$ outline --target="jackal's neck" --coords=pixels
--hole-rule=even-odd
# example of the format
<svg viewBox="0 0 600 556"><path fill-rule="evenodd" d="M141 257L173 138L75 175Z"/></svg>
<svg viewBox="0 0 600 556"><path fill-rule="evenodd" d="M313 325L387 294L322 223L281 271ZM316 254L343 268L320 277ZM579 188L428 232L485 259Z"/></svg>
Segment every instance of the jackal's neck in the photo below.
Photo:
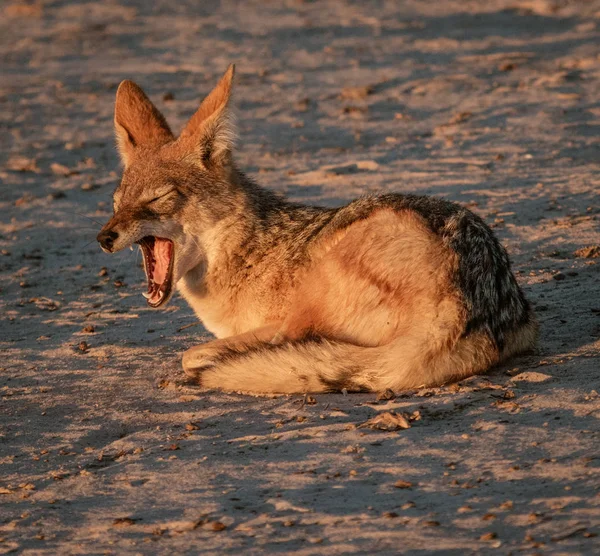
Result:
<svg viewBox="0 0 600 556"><path fill-rule="evenodd" d="M268 257L272 251L283 249L287 254L303 247L303 238L312 235L331 218L336 209L330 209L291 202L278 193L262 187L236 168L230 179L228 190L223 192L222 204L229 209L219 211L223 216L201 235L200 243L206 250L208 273L217 265L232 264L234 260L239 262Z"/></svg>
<svg viewBox="0 0 600 556"><path fill-rule="evenodd" d="M289 201L282 195L261 186L241 172L238 172L239 188L243 192L245 209L242 217L248 234L244 243L253 244L260 244L265 242L274 245L291 242L300 239L305 233L320 227L331 217L335 210L316 206L311 206Z"/></svg>
<svg viewBox="0 0 600 556"><path fill-rule="evenodd" d="M260 297L276 283L279 294L288 299L283 292L292 286L295 274L304 263L308 247L313 239L332 217L336 210L291 203L281 196L260 186L240 172L227 197L231 212L214 224L197 242L203 248L205 260L185 275L177 286L206 327L218 337L229 335L260 326L267 317L263 312L263 307L270 304L260 302ZM242 307L237 304L244 299L246 304Z"/></svg>

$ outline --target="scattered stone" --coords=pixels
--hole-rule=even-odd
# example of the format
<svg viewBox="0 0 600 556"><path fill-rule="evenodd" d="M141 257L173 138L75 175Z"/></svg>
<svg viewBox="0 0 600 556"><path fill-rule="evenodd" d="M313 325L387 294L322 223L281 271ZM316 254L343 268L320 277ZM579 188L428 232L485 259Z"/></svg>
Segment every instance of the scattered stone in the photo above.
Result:
<svg viewBox="0 0 600 556"><path fill-rule="evenodd" d="M309 108L311 104L311 100L308 98L304 98L296 102L294 106L296 111L303 112L307 111Z"/></svg>
<svg viewBox="0 0 600 556"><path fill-rule="evenodd" d="M65 147L64 145L65 150L70 151L78 149L82 149L84 147L84 143L82 141L79 141L75 142L69 142L65 143Z"/></svg>
<svg viewBox="0 0 600 556"><path fill-rule="evenodd" d="M364 161L360 161L356 162L356 167L360 170L365 170L374 171L378 169L380 165L376 162L371 160L366 160Z"/></svg>
<svg viewBox="0 0 600 556"><path fill-rule="evenodd" d="M413 483L403 480L399 480L394 483L394 488L403 489L409 489L413 487Z"/></svg>
<svg viewBox="0 0 600 556"><path fill-rule="evenodd" d="M551 541L556 542L567 539L574 536L578 533L586 531L586 526L577 526L567 530L561 533L559 533L551 537Z"/></svg>
<svg viewBox="0 0 600 556"><path fill-rule="evenodd" d="M388 388L384 391L378 394L376 400L379 401L384 401L393 400L397 397L394 391Z"/></svg>
<svg viewBox="0 0 600 556"><path fill-rule="evenodd" d="M497 538L497 534L494 532L489 532L485 533L480 536L480 540L485 541L489 541L493 540Z"/></svg>
<svg viewBox="0 0 600 556"><path fill-rule="evenodd" d="M12 171L19 172L30 172L39 173L40 169L37 165L36 160L20 156L12 157L7 161L6 166L7 169Z"/></svg>
<svg viewBox="0 0 600 556"><path fill-rule="evenodd" d="M465 122L471 119L473 115L471 112L465 111L467 112L460 112L456 114L450 119L448 123L451 125L458 124Z"/></svg>
<svg viewBox="0 0 600 556"><path fill-rule="evenodd" d="M129 517L125 517L121 518L115 518L113 521L113 526L120 527L126 527L134 525L140 519L136 519Z"/></svg>
<svg viewBox="0 0 600 556"><path fill-rule="evenodd" d="M522 381L534 383L544 382L553 378L551 375L546 374L533 371L527 371L517 375L513 377L512 381Z"/></svg>
<svg viewBox="0 0 600 556"><path fill-rule="evenodd" d="M351 106L347 106L343 108L343 113L354 117L362 117L367 112L367 108L365 107Z"/></svg>
<svg viewBox="0 0 600 556"><path fill-rule="evenodd" d="M48 200L56 200L66 198L66 193L62 191L54 191L47 196Z"/></svg>
<svg viewBox="0 0 600 556"><path fill-rule="evenodd" d="M29 303L34 303L37 309L47 311L55 311L60 307L60 303L56 301L46 297L35 297L29 299Z"/></svg>
<svg viewBox="0 0 600 556"><path fill-rule="evenodd" d="M361 424L358 428L370 428L376 430L389 431L393 431L410 428L411 426L408 420L404 415L393 412L383 412Z"/></svg>
<svg viewBox="0 0 600 556"><path fill-rule="evenodd" d="M574 256L580 258L596 258L600 257L600 245L593 245L585 247L579 249L574 252Z"/></svg>
<svg viewBox="0 0 600 556"><path fill-rule="evenodd" d="M364 99L375 92L374 86L368 85L369 86L355 87L348 87L341 90L340 97L341 99L360 100Z"/></svg>
<svg viewBox="0 0 600 556"><path fill-rule="evenodd" d="M68 176L72 174L72 171L66 166L62 164L58 163L51 163L50 168L53 173L57 175Z"/></svg>

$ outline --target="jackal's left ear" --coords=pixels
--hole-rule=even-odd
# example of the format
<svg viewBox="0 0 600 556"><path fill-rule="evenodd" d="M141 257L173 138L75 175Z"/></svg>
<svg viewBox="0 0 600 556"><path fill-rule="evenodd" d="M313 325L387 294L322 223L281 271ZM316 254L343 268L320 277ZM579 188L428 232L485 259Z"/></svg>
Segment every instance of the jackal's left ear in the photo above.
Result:
<svg viewBox="0 0 600 556"><path fill-rule="evenodd" d="M235 66L231 64L217 85L203 101L197 111L191 118L183 130L178 140L185 150L198 155L198 161L205 167L216 165L224 165L229 164L236 137L236 132L232 114L229 104L234 76Z"/></svg>

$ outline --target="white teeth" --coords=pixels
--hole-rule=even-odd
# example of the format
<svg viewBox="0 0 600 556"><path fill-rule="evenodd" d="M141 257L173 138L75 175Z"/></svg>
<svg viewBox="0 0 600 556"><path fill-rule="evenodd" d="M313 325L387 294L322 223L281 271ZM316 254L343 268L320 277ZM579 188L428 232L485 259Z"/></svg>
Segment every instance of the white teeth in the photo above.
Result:
<svg viewBox="0 0 600 556"><path fill-rule="evenodd" d="M134 250L132 245L129 246L130 251L133 251Z"/></svg>
<svg viewBox="0 0 600 556"><path fill-rule="evenodd" d="M144 298L149 299L151 298L151 294L144 292L142 294Z"/></svg>
<svg viewBox="0 0 600 556"><path fill-rule="evenodd" d="M160 290L159 291L159 300L163 298L164 296L164 291Z"/></svg>

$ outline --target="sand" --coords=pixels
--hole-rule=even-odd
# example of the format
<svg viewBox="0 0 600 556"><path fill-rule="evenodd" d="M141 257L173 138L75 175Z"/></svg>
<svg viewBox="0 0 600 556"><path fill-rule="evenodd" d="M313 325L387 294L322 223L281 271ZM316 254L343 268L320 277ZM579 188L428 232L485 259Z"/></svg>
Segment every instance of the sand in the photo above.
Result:
<svg viewBox="0 0 600 556"><path fill-rule="evenodd" d="M28 554L198 554L454 554L487 553L592 554L600 552L600 367L600 241L598 188L600 181L600 3L588 1L289 2L102 1L46 0L33 3L3 2L0 11L0 551ZM179 364L183 350L210 338L179 296L163 311L148 310L141 295L145 288L140 254L127 251L111 257L101 252L94 237L111 212L111 194L120 177L111 124L117 83L128 77L140 83L178 130L231 61L238 63L237 100L241 138L238 161L257 181L301 201L334 206L366 193L397 191L432 194L463 203L487 219L509 251L519 280L537 310L541 324L540 350L464 383L377 400L376 394L255 397L204 391L186 383ZM388 431L359 426L386 411L404 415L411 428Z"/></svg>

